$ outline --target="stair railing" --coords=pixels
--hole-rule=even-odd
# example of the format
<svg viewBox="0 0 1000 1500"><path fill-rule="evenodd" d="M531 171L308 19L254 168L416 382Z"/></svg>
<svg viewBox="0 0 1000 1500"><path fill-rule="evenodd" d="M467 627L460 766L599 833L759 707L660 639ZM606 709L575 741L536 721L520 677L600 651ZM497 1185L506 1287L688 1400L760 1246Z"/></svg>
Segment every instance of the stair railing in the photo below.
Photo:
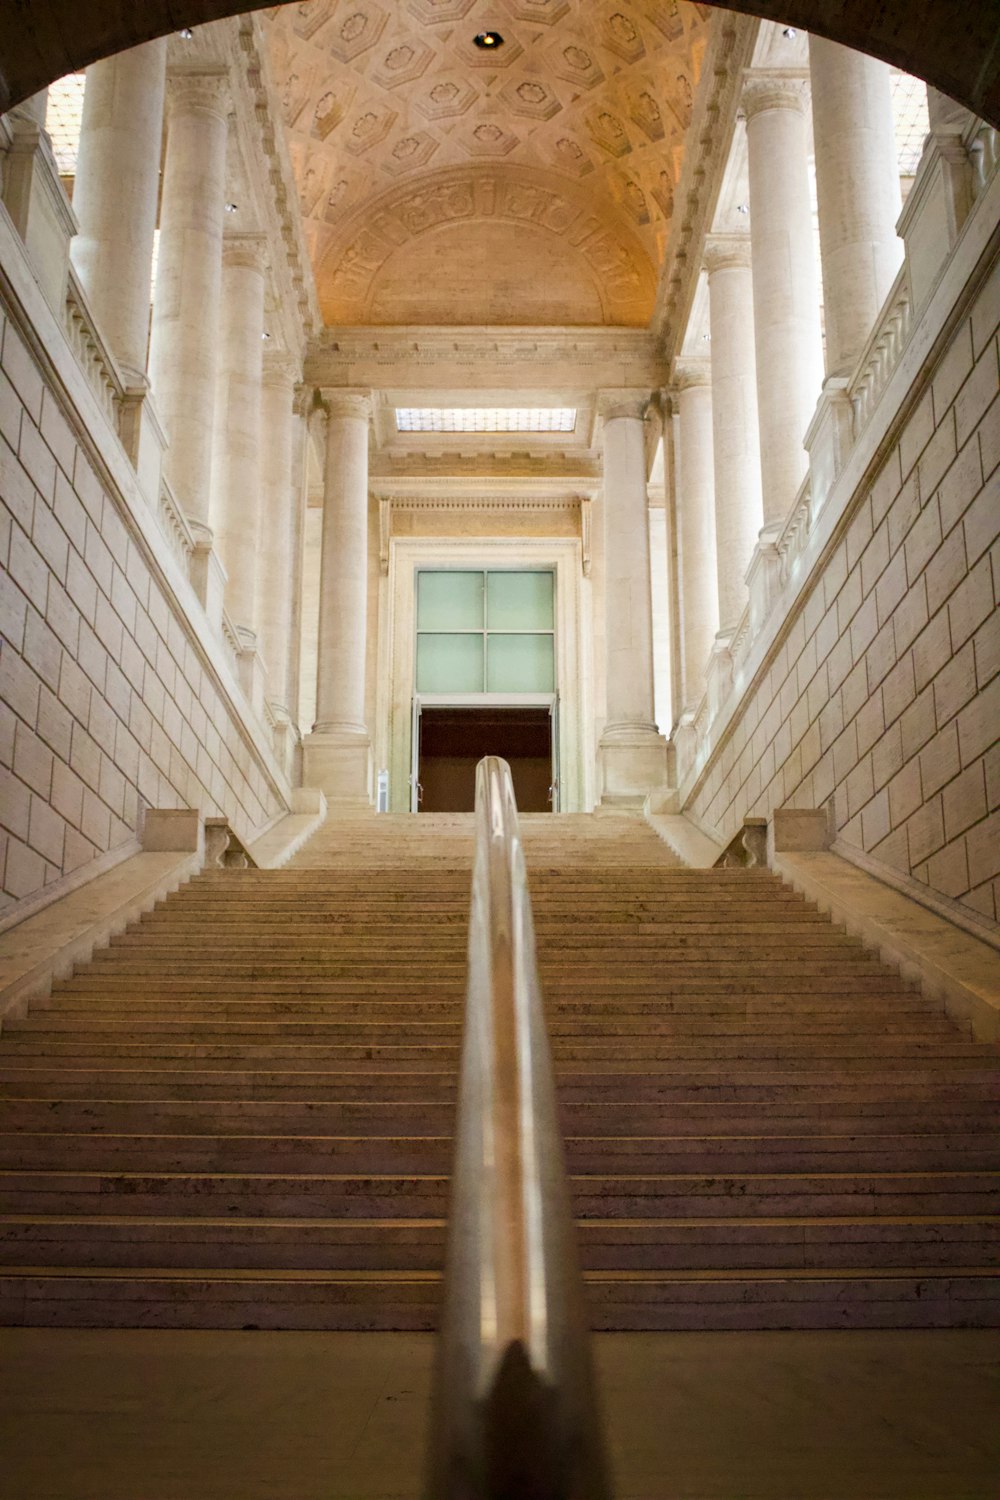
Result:
<svg viewBox="0 0 1000 1500"><path fill-rule="evenodd" d="M489 756L477 766L475 806L476 839L468 947L467 998L450 1207L443 1322L435 1370L425 1500L605 1500L611 1495L594 1390L588 1329L536 961L532 916L510 768L504 760Z"/></svg>

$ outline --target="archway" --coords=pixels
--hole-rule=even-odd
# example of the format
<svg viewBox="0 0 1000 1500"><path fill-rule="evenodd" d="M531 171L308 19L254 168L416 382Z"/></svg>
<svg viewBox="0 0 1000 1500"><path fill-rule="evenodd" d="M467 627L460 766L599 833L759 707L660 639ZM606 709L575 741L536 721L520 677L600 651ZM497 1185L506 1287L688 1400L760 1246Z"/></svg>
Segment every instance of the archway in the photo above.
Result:
<svg viewBox="0 0 1000 1500"><path fill-rule="evenodd" d="M1000 124L1000 30L996 0L968 0L959 10L938 0L885 0L876 8L867 0L727 0L725 8L789 24L866 51L927 80L994 123ZM139 6L115 0L7 0L0 23L0 111L10 107L58 77L103 57L170 31L264 7L268 0L146 0Z"/></svg>

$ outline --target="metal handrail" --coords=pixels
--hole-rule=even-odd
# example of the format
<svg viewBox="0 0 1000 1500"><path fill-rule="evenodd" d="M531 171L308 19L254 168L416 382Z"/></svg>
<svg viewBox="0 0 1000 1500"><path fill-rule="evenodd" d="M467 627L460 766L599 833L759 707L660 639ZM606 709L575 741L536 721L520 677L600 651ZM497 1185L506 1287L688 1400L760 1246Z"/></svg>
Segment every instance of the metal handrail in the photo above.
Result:
<svg viewBox="0 0 1000 1500"><path fill-rule="evenodd" d="M468 950L468 982L445 1281L444 1315L434 1379L425 1500L608 1500L611 1495L594 1390L589 1339L536 960L532 917L510 768L499 757L487 757L476 767L476 838Z"/></svg>

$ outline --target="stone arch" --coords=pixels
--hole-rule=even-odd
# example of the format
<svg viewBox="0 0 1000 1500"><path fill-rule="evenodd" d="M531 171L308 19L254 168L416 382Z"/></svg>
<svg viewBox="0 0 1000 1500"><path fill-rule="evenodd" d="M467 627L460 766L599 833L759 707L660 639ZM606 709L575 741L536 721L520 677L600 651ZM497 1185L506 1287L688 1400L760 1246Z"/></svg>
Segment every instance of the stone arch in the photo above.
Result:
<svg viewBox="0 0 1000 1500"><path fill-rule="evenodd" d="M796 26L875 55L929 81L996 125L1000 123L1000 43L996 0L965 0L959 8L933 0L885 0L877 7L868 0L729 0L725 8ZM4 6L0 26L0 110L8 108L60 76L124 48L177 29L264 7L270 0L143 0L142 5L122 5L119 0L13 0Z"/></svg>

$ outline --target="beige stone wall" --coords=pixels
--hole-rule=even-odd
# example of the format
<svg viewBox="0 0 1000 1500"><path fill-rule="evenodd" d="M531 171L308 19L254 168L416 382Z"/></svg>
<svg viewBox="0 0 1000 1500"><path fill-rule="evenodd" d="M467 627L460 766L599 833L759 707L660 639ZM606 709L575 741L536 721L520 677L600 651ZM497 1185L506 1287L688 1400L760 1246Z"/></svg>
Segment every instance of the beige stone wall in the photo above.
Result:
<svg viewBox="0 0 1000 1500"><path fill-rule="evenodd" d="M131 838L142 806L199 808L206 814L225 814L243 838L282 811L280 795L198 647L194 632L172 602L119 497L102 483L67 419L68 414L10 319L0 311L0 650L0 912Z"/></svg>
<svg viewBox="0 0 1000 1500"><path fill-rule="evenodd" d="M996 266L926 378L926 386L886 453L873 483L855 497L830 555L790 619L770 665L744 702L688 802L688 809L728 839L743 819L782 806L819 807L832 798L839 837L882 863L995 921L1000 915L1000 406L998 371L1000 267Z"/></svg>

